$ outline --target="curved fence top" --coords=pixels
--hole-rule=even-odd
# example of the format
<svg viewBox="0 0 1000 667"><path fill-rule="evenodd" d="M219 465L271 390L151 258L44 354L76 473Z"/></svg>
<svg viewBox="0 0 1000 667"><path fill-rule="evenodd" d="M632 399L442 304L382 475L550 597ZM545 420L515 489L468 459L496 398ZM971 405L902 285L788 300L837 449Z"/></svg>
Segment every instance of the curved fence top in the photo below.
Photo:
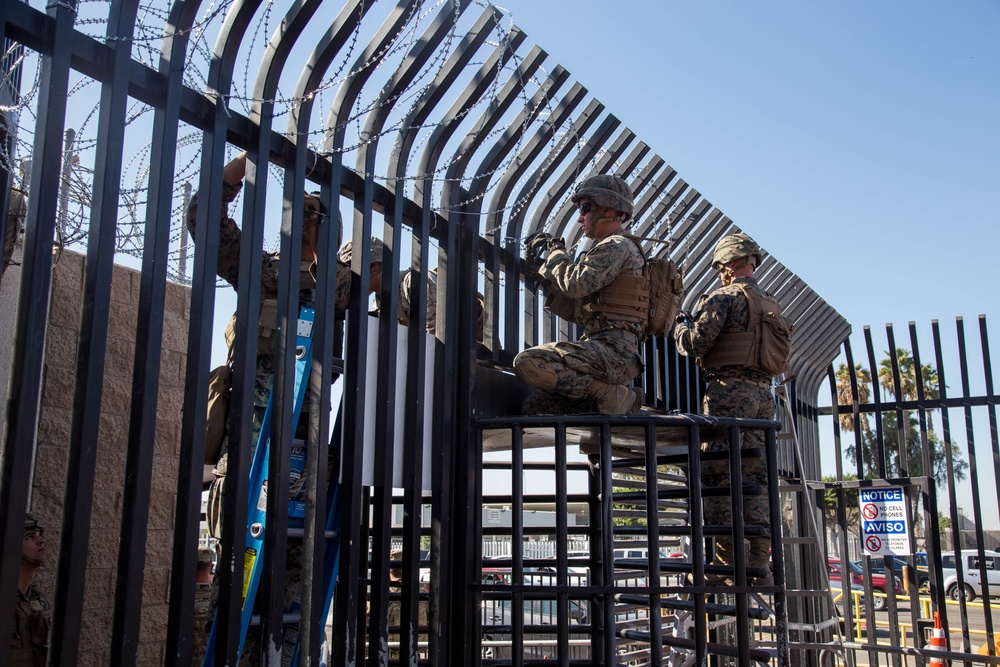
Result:
<svg viewBox="0 0 1000 667"><path fill-rule="evenodd" d="M344 236L366 237L372 230L372 212L388 214L395 208L415 239L427 224L427 267L439 261L448 231L458 224L480 236L479 287L490 303L506 303L507 315L496 315L493 349L517 350L522 338L533 340L532 325L521 322L519 298L507 289L520 283L521 240L539 229L564 236L571 247L582 244L570 198L575 182L593 173L616 173L626 178L635 193L636 211L631 227L652 254L669 254L684 271L687 308L719 283L709 261L713 247L724 234L745 230L766 248L758 280L777 297L797 326L791 371L802 385L801 396L812 396L851 328L842 316L774 256L766 254L767 239L755 234L752 223L738 226L588 92L586 86L519 30L505 10L485 2L378 2L358 1L265 3L248 0L217 3L141 2L131 36L120 36L119 3L92 2L75 5L75 40L64 155L64 183L57 219L57 235L64 246L85 244L95 180L101 86L114 74L106 65L118 41L131 40L131 66L125 74L130 95L124 137L116 251L141 257L149 188L151 129L171 72L184 61L175 172L172 181L170 276L187 283L193 247L183 226L184 201L203 169L203 130L223 122L230 152L255 145L269 150L266 206L280 207L286 167L296 164L306 180L328 188L344 218ZM7 118L17 124L16 142L2 159L25 187L37 130L33 123L41 84L40 55L53 53L44 31L57 20L21 3L8 5L7 35L22 44L7 51L5 91L16 90ZM265 228L264 241L277 248L277 227ZM396 241L403 268L410 236ZM253 126L263 125L268 142L254 141ZM368 215L350 202L369 199Z"/></svg>

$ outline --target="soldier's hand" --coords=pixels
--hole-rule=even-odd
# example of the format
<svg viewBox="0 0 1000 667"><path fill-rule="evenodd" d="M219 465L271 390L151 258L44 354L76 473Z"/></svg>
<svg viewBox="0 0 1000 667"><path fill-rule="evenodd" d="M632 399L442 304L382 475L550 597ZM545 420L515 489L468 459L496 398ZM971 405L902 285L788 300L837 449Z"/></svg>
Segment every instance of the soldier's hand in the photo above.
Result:
<svg viewBox="0 0 1000 667"><path fill-rule="evenodd" d="M524 242L526 249L526 255L529 265L534 263L539 260L542 252L546 250L552 235L545 232L535 232L526 238Z"/></svg>
<svg viewBox="0 0 1000 667"><path fill-rule="evenodd" d="M675 320L675 324L682 324L689 325L693 323L693 318L690 312L683 309L679 309L677 313Z"/></svg>
<svg viewBox="0 0 1000 667"><path fill-rule="evenodd" d="M566 251L566 244L564 239L560 237L550 237L547 244L547 249L550 253L555 250L559 250Z"/></svg>
<svg viewBox="0 0 1000 667"><path fill-rule="evenodd" d="M543 263L541 258L535 256L526 258L524 272L526 280L530 280L537 283L540 278L539 271Z"/></svg>

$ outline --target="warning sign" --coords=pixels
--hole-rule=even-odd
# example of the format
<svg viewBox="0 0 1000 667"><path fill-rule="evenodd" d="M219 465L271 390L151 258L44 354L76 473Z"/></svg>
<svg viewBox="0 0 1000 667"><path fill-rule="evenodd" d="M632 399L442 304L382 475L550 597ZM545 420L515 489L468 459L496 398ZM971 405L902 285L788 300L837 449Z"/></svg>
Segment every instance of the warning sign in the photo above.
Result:
<svg viewBox="0 0 1000 667"><path fill-rule="evenodd" d="M247 599L249 586L253 570L254 564L257 558L257 550L247 546L245 553L244 571L242 595L243 603L241 609L245 606Z"/></svg>
<svg viewBox="0 0 1000 667"><path fill-rule="evenodd" d="M862 538L865 554L871 556L897 555L906 556L911 554L909 544L909 528L907 518L907 497L903 487L881 487L873 489L861 489L859 494L862 532Z"/></svg>

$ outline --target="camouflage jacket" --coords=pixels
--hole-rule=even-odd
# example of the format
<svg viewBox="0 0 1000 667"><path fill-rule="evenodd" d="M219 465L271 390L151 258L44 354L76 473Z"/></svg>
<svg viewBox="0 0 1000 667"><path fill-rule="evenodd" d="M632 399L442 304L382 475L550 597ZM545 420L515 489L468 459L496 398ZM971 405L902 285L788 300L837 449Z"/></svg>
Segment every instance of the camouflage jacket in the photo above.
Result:
<svg viewBox="0 0 1000 667"><path fill-rule="evenodd" d="M220 214L220 233L216 272L218 276L234 287L238 289L241 232L236 222L228 215L228 208L242 189L242 184L232 184L223 182L222 207ZM277 294L279 254L265 252L262 261L262 298ZM341 314L348 310L351 280L350 267L338 262L336 272L336 311ZM198 193L194 193L187 211L187 225L193 239L196 233ZM300 284L312 288L315 284L316 264L303 268ZM312 278L311 282L305 277L305 273L311 274Z"/></svg>
<svg viewBox="0 0 1000 667"><path fill-rule="evenodd" d="M702 297L692 324L678 323L674 330L674 337L678 351L685 356L701 358L712 348L718 336L722 333L739 333L747 331L749 324L749 302L738 285L742 284L767 296L767 294L752 277L740 277L734 279L731 285L721 287L707 296ZM709 379L727 377L759 381L763 380L770 381L770 378L742 366L727 366L719 368L708 369L703 371Z"/></svg>
<svg viewBox="0 0 1000 667"><path fill-rule="evenodd" d="M583 299L609 285L620 275L641 275L645 262L638 246L624 235L614 234L598 242L573 262L566 250L553 250L539 269L539 275L550 283L550 288L569 298ZM590 338L602 332L618 329L633 333L642 339L644 327L641 323L618 320L608 313L585 313L582 322L584 326L583 338Z"/></svg>
<svg viewBox="0 0 1000 667"><path fill-rule="evenodd" d="M411 308L413 297L413 269L407 269L401 273L399 285L399 305L397 318L400 324L408 326L412 317ZM428 272L427 280L426 311L426 332L433 335L436 331L437 295L437 283L438 271L436 267ZM478 300L477 341L482 342L484 333L484 297L479 293Z"/></svg>
<svg viewBox="0 0 1000 667"><path fill-rule="evenodd" d="M15 626L12 644L10 667L44 667L47 659L52 612L50 604L32 582L25 593L17 592L15 611Z"/></svg>
<svg viewBox="0 0 1000 667"><path fill-rule="evenodd" d="M400 275L398 321L404 325L409 325L411 317L411 309L413 282L413 269L407 269ZM437 280L437 268L428 271L427 282L426 307L426 333L434 334L436 330Z"/></svg>

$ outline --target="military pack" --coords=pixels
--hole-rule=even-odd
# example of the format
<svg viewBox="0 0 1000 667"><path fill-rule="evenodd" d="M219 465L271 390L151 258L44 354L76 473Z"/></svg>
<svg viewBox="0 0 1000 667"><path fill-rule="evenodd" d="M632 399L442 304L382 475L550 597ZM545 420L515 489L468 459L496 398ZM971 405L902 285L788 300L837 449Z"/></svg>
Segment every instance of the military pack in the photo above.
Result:
<svg viewBox="0 0 1000 667"><path fill-rule="evenodd" d="M648 276L649 284L649 316L646 328L647 335L654 336L668 336L673 328L678 305L684 293L683 282L680 271L676 264L669 258L649 257L643 272Z"/></svg>
<svg viewBox="0 0 1000 667"><path fill-rule="evenodd" d="M748 295L751 323L757 322L758 333L756 337L757 349L753 352L756 367L773 377L785 373L788 369L792 346L792 337L795 327L791 321L782 315L782 310L776 299L755 294L755 298L751 298L748 291L744 286L744 293Z"/></svg>
<svg viewBox="0 0 1000 667"><path fill-rule="evenodd" d="M231 368L228 364L224 364L211 371L208 384L208 403L206 425L206 434L204 464L209 465L215 465L218 461L223 448L223 443L226 435L232 383L232 373Z"/></svg>
<svg viewBox="0 0 1000 667"><path fill-rule="evenodd" d="M792 349L792 336L795 326L789 319L783 316L780 304L772 297L747 288L745 284L737 283L749 303L749 319L747 332L720 334L713 347L700 362L705 369L729 366L743 366L772 378L787 371Z"/></svg>

